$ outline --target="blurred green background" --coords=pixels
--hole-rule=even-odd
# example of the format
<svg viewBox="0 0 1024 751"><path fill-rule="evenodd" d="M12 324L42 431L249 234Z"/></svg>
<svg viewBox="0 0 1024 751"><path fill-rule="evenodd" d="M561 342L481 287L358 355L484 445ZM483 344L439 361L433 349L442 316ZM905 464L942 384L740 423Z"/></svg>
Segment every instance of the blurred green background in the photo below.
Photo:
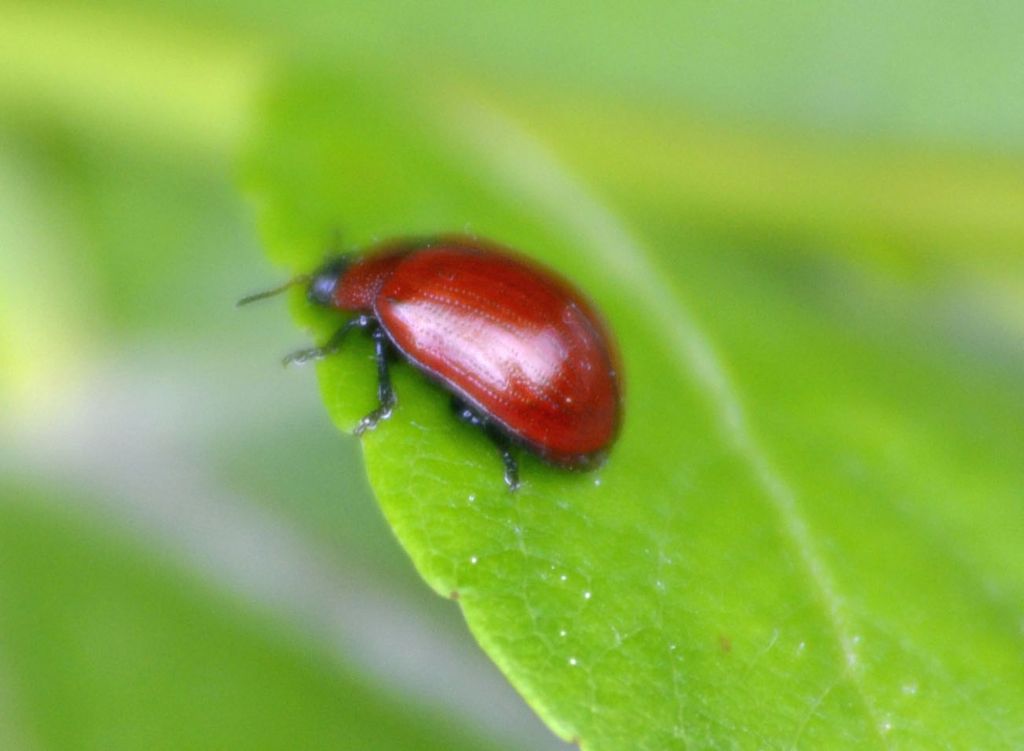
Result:
<svg viewBox="0 0 1024 751"><path fill-rule="evenodd" d="M423 588L381 518L364 478L356 444L329 426L310 371L282 372L274 357L304 342L279 304L235 312L233 299L279 278L256 238L255 208L238 185L238 159L260 123L262 95L282 70L298 66L402 84L405 74L486 97L508 95L586 169L594 184L660 233L693 232L710 251L694 264L720 275L767 277L804 292L826 313L875 329L887 315L945 342L950 363L983 361L1002 384L1024 375L1024 122L1023 5L1012 2L651 3L599 6L577 2L523 2L487 9L465 2L104 1L89 4L0 3L0 749L269 748L561 748L473 644L456 609Z"/></svg>

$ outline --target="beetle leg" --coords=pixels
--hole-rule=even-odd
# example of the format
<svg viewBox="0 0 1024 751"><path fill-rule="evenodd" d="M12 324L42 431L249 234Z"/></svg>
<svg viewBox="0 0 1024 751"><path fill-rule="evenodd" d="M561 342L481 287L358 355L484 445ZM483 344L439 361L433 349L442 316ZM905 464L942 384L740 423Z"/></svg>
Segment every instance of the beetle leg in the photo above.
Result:
<svg viewBox="0 0 1024 751"><path fill-rule="evenodd" d="M397 400L392 386L388 369L387 357L388 351L388 339L382 327L378 326L373 330L372 336L375 344L375 353L378 375L378 394L379 406L363 418L354 430L354 434L358 436L369 430L374 429L379 422L390 417Z"/></svg>
<svg viewBox="0 0 1024 751"><path fill-rule="evenodd" d="M355 328L366 328L377 321L371 316L363 314L350 319L335 332L328 341L321 346L307 349L298 350L287 355L282 362L285 367L294 364L303 364L310 361L322 359L340 350L342 342L350 331Z"/></svg>
<svg viewBox="0 0 1024 751"><path fill-rule="evenodd" d="M520 484L519 480L518 463L512 452L512 444L507 435L502 431L497 429L490 420L457 396L453 396L451 400L452 408L459 420L481 428L494 443L500 452L504 466L504 481L511 491L517 490Z"/></svg>
<svg viewBox="0 0 1024 751"><path fill-rule="evenodd" d="M498 445L504 465L504 480L510 491L516 491L520 486L519 476L518 461L512 453L511 444L506 440L500 441Z"/></svg>

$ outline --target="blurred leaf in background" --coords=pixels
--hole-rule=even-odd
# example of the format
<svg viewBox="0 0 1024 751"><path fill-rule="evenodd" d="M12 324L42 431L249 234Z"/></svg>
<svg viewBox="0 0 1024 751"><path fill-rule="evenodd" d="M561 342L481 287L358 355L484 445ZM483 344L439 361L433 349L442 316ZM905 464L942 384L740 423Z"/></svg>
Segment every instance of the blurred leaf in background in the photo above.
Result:
<svg viewBox="0 0 1024 751"><path fill-rule="evenodd" d="M437 392L400 370L401 411L366 443L372 486L415 566L442 595L457 591L474 636L551 727L587 748L1020 747L1024 712L1021 651L1024 322L1021 6L1011 3L644 4L641 8L534 2L487 9L468 3L106 2L88 5L6 3L0 7L0 742L4 748L561 748L472 644L455 607L426 593L377 509L354 442L329 428L309 374L279 372L274 357L300 343L278 305L235 314L232 299L288 272L262 262L255 221L275 261L296 271L317 263L337 230L351 247L389 235L457 229L485 232L543 257L597 296L623 338L629 380L628 426L613 461L597 476L564 477L529 461L530 487L514 502L485 488L501 474L485 441L451 421ZM344 428L373 398L366 352L356 346L320 372L330 414ZM332 322L297 305L301 319L321 335Z"/></svg>

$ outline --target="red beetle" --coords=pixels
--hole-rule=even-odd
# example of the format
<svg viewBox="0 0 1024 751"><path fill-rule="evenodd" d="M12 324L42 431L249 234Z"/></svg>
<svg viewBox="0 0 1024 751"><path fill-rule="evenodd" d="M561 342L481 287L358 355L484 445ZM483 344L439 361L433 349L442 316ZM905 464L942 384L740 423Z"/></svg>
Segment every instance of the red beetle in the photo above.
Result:
<svg viewBox="0 0 1024 751"><path fill-rule="evenodd" d="M384 242L359 255L335 257L311 275L300 277L279 288L245 298L239 304L266 297L297 283L308 283L307 296L314 303L356 314L322 346L293 353L285 359L286 364L319 359L337 351L347 333L356 327L368 330L374 340L379 381L379 407L361 420L354 432L359 435L389 417L396 402L388 371L388 354L397 353L449 392L458 417L484 429L501 451L508 487L518 488L518 464L510 449L517 444L556 466L582 470L599 465L617 434L621 418L621 387L617 351L602 321L584 297L567 282L506 249L473 237L453 235Z"/></svg>

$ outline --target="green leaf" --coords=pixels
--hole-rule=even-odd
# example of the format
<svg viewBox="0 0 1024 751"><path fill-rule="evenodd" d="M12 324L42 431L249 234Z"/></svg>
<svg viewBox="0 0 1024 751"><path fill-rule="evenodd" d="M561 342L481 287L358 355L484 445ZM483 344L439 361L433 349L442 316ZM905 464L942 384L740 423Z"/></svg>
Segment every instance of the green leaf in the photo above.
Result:
<svg viewBox="0 0 1024 751"><path fill-rule="evenodd" d="M362 440L370 482L393 529L430 587L457 600L482 647L555 733L588 749L1019 747L1024 741L1024 671L1020 671L1024 592L1024 442L1020 332L952 284L975 270L971 261L917 259L919 273L903 273L898 251L879 244L887 222L864 234L853 216L819 224L814 202L765 200L742 227L706 219L707 198L727 195L720 183L676 193L689 165L674 152L652 161L647 144L630 141L649 119L640 111L617 113L616 128L592 126L594 108L564 108L555 118L512 96L494 102L444 78L331 78L293 73L267 102L266 124L245 165L270 253L295 274L317 264L337 228L350 248L390 236L466 229L519 248L578 281L604 311L622 346L628 390L625 427L608 463L594 474L566 474L525 456L522 489L513 496L504 487L496 451L481 434L451 418L443 392L406 366L393 374L400 403L392 418ZM325 404L338 427L347 432L375 403L370 343L353 338L342 353L318 366ZM749 184L742 170L784 160L788 151L771 138L743 148L725 136L707 139L708 164L718 155L735 170L733 184ZM807 197L830 170L850 163L825 149L808 169L797 160L789 177ZM338 316L311 309L296 292L292 309L318 340L339 326ZM978 175L953 159L928 162L946 184L969 193ZM618 178L615 163L647 166L653 178L641 192ZM933 229L908 220L899 227L907 245L935 240ZM930 201L889 186L896 199ZM858 210L839 195L832 211ZM868 195L870 173L850 189ZM1021 228L1012 222L998 232L1004 240ZM893 165L875 161L879 179Z"/></svg>

